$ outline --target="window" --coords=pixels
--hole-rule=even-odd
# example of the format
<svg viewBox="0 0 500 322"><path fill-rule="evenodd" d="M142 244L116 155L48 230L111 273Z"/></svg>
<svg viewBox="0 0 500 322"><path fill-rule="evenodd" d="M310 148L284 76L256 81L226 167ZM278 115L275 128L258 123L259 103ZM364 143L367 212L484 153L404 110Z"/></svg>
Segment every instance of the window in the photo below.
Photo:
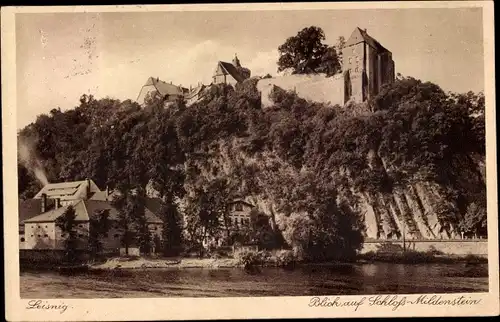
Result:
<svg viewBox="0 0 500 322"><path fill-rule="evenodd" d="M356 74L359 70L358 67L356 67L355 70Z"/></svg>
<svg viewBox="0 0 500 322"><path fill-rule="evenodd" d="M243 208L242 204L238 203L239 204L235 204L235 210L238 211L242 211L243 209Z"/></svg>
<svg viewBox="0 0 500 322"><path fill-rule="evenodd" d="M46 226L45 224L45 228L48 228L47 224Z"/></svg>
<svg viewBox="0 0 500 322"><path fill-rule="evenodd" d="M82 228L84 226L81 224L79 224L78 227Z"/></svg>
<svg viewBox="0 0 500 322"><path fill-rule="evenodd" d="M79 239L80 238L83 238L83 234L78 234Z"/></svg>
<svg viewBox="0 0 500 322"><path fill-rule="evenodd" d="M23 236L20 240L21 242L25 242L25 238Z"/></svg>
<svg viewBox="0 0 500 322"><path fill-rule="evenodd" d="M66 235L63 233L61 233L61 237L64 238Z"/></svg>
<svg viewBox="0 0 500 322"><path fill-rule="evenodd" d="M33 233L32 235L31 233L31 237L34 237Z"/></svg>
<svg viewBox="0 0 500 322"><path fill-rule="evenodd" d="M352 57L348 57L350 58L348 60L350 65L352 62Z"/></svg>
<svg viewBox="0 0 500 322"><path fill-rule="evenodd" d="M117 238L119 238L119 234L115 234L114 236L115 240Z"/></svg>
<svg viewBox="0 0 500 322"><path fill-rule="evenodd" d="M37 237L41 237L40 233L39 235L38 233Z"/></svg>
<svg viewBox="0 0 500 322"><path fill-rule="evenodd" d="M46 234L43 236L46 238L49 236Z"/></svg>

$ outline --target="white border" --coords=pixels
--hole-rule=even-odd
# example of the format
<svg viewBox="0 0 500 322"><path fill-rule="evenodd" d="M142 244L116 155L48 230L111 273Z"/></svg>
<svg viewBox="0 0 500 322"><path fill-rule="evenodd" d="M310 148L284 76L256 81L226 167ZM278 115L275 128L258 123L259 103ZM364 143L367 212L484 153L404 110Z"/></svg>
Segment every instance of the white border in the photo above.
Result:
<svg viewBox="0 0 500 322"><path fill-rule="evenodd" d="M496 149L494 54L494 43L493 2L479 1L463 1L453 2L430 2L311 3L292 3L191 5L119 6L32 7L3 7L1 17L2 107L4 207L4 227L6 299L6 320L14 321L58 320L62 321L85 320L143 320L166 319L170 320L201 319L304 318L340 317L470 316L499 314L498 253L498 233ZM25 310L28 300L20 300L17 218L17 202L16 141L16 85L15 42L15 13L68 12L194 11L293 10L431 8L460 8L465 7L483 7L486 116L486 156L488 215L489 293L459 294L476 299L481 299L481 304L474 306L439 306L407 305L393 312L391 308L380 306L364 306L355 311L351 308L312 308L308 306L311 297L196 298L100 299L83 300L67 299L51 301L52 304L66 304L70 306L63 315L56 311ZM343 301L359 300L364 296L342 296ZM447 299L455 298L454 294L440 294ZM418 295L407 295L408 299L416 299Z"/></svg>

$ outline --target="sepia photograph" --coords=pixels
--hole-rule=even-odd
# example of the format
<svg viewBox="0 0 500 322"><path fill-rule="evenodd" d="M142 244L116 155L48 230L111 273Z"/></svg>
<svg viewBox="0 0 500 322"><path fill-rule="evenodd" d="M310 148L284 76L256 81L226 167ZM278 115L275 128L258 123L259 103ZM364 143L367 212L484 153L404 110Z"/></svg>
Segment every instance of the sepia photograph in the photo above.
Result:
<svg viewBox="0 0 500 322"><path fill-rule="evenodd" d="M2 25L2 42L10 36L8 52L2 48L2 61L13 59L8 78L2 70L2 88L14 104L3 105L4 169L4 205L8 206L5 238L11 244L15 282L9 289L19 295L20 309L35 315L50 311L62 320L73 307L58 300L213 298L268 298L303 297L303 310L333 307L368 313L373 306L386 307L386 315L410 306L423 311L434 307L470 310L487 302L476 296L495 292L493 310L498 310L498 286L490 283L498 278L496 167L496 155L493 55L487 62L486 51L493 53L493 29L484 27L488 2L453 7L393 6L349 7L277 7L264 11L257 5L178 9L174 6L149 7L92 7L88 10L19 9L12 14L8 36ZM6 162L6 149L18 166Z"/></svg>

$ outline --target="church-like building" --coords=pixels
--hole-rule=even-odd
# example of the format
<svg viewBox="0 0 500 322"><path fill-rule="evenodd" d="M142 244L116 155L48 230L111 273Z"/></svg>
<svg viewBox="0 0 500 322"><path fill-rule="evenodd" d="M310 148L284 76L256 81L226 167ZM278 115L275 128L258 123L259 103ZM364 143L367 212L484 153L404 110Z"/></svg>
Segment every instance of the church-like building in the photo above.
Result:
<svg viewBox="0 0 500 322"><path fill-rule="evenodd" d="M242 66L236 54L235 57L231 63L220 61L218 62L214 73L212 77L212 84L229 84L233 86L244 81L246 79L250 78L251 73L249 69L242 67Z"/></svg>

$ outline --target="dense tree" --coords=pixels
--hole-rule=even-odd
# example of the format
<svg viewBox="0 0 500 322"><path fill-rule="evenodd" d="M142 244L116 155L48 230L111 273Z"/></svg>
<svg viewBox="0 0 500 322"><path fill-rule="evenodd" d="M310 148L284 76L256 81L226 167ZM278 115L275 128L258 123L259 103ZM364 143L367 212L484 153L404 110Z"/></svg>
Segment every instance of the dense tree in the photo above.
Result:
<svg viewBox="0 0 500 322"><path fill-rule="evenodd" d="M183 237L183 232L182 219L177 207L172 204L163 203L160 213L163 220L163 227L162 236L163 246L162 251L164 256L176 256L180 254L182 250L183 242L182 235Z"/></svg>
<svg viewBox="0 0 500 322"><path fill-rule="evenodd" d="M300 74L316 72L324 72L332 74L338 71L340 67L336 50L334 47L329 47L322 42L325 40L325 35L322 29L316 26L312 26L303 29L295 36L288 38L283 44L278 47L279 54L278 67L278 72L291 69L293 74Z"/></svg>
<svg viewBox="0 0 500 322"><path fill-rule="evenodd" d="M77 225L76 220L76 213L73 206L69 205L62 215L57 218L55 223L58 228L67 236L64 241L64 249L65 253L64 258L66 262L70 263L74 262L77 258L78 236L76 229Z"/></svg>
<svg viewBox="0 0 500 322"><path fill-rule="evenodd" d="M90 253L93 259L99 256L103 249L102 240L108 233L111 226L111 222L109 218L109 210L105 209L98 212L92 215L89 220L89 239L88 244Z"/></svg>

